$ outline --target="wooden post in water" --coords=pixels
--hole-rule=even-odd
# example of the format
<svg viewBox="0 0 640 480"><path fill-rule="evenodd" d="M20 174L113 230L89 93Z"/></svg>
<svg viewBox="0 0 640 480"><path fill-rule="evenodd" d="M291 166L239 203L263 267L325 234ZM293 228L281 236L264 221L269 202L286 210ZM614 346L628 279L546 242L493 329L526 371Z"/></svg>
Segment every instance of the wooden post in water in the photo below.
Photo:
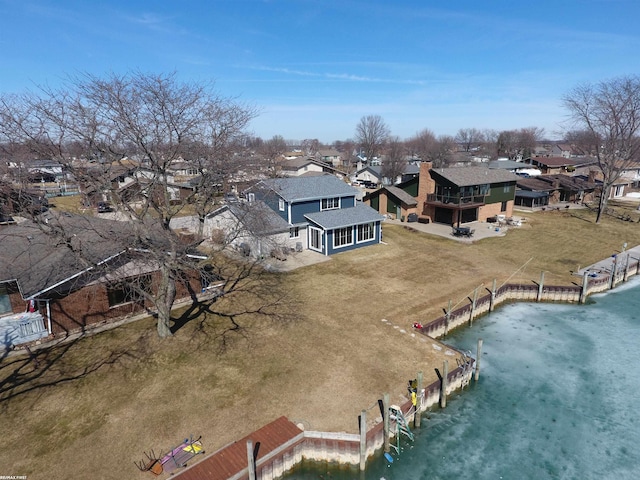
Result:
<svg viewBox="0 0 640 480"><path fill-rule="evenodd" d="M544 285L544 277L545 273L543 270L541 273L539 285L538 286L538 290L537 297L536 301L539 302L542 300L542 297Z"/></svg>
<svg viewBox="0 0 640 480"><path fill-rule="evenodd" d="M414 417L414 427L420 428L421 424L421 394L423 387L423 372L419 371L417 374L416 397L416 411Z"/></svg>
<svg viewBox="0 0 640 480"><path fill-rule="evenodd" d="M581 291L580 292L579 303L583 304L585 303L587 298L588 278L588 272L585 271L583 274Z"/></svg>
<svg viewBox="0 0 640 480"><path fill-rule="evenodd" d="M361 410L360 421L360 460L359 465L360 471L364 471L366 466L366 437L367 429L366 424L367 426L366 419L366 410Z"/></svg>
<svg viewBox="0 0 640 480"><path fill-rule="evenodd" d="M256 475L254 459L254 454L253 441L249 439L246 444L247 450L248 472L248 476L249 480L256 480Z"/></svg>
<svg viewBox="0 0 640 480"><path fill-rule="evenodd" d="M445 317L445 331L444 335L446 336L448 333L450 319L452 307L452 300L449 300L448 305L447 311Z"/></svg>
<svg viewBox="0 0 640 480"><path fill-rule="evenodd" d="M626 258L624 272L623 279L625 283L628 279L629 269L629 257L630 257L627 253Z"/></svg>
<svg viewBox="0 0 640 480"><path fill-rule="evenodd" d="M495 307L496 291L496 286L497 284L496 279L494 279L492 288L491 292L490 303L489 312L493 312Z"/></svg>
<svg viewBox="0 0 640 480"><path fill-rule="evenodd" d="M483 339L479 338L477 344L477 352L475 368L474 381L476 381L477 382L479 378L480 368L481 350L482 352Z"/></svg>
<svg viewBox="0 0 640 480"><path fill-rule="evenodd" d="M611 274L609 284L609 289L612 289L615 285L615 281L617 265L617 260L616 262L617 257L614 257L613 260Z"/></svg>
<svg viewBox="0 0 640 480"><path fill-rule="evenodd" d="M443 365L443 369L441 383L440 406L442 408L446 408L447 385L448 379L448 360L444 360Z"/></svg>
<svg viewBox="0 0 640 480"><path fill-rule="evenodd" d="M471 308L470 313L469 322L469 326L472 326L476 308L477 298L478 292L478 288L477 286L474 290L474 291Z"/></svg>
<svg viewBox="0 0 640 480"><path fill-rule="evenodd" d="M390 452L390 437L389 414L390 396L387 392L383 396L383 423L384 445L384 452L386 453Z"/></svg>

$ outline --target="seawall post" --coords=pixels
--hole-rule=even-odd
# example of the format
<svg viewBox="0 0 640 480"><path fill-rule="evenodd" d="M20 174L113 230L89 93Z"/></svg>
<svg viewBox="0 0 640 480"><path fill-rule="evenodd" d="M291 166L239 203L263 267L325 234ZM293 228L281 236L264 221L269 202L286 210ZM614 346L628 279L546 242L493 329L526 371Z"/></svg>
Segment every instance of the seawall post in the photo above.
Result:
<svg viewBox="0 0 640 480"><path fill-rule="evenodd" d="M539 302L542 300L542 297L544 285L544 279L545 273L543 270L541 273L540 280L538 286L538 291L536 301Z"/></svg>
<svg viewBox="0 0 640 480"><path fill-rule="evenodd" d="M416 410L414 416L414 428L420 428L421 424L421 412L422 408L421 407L422 399L421 394L423 387L423 372L419 371L417 374L416 397L416 404L415 408Z"/></svg>
<svg viewBox="0 0 640 480"><path fill-rule="evenodd" d="M364 471L366 466L366 437L367 431L366 414L366 410L362 410L359 421L360 436L360 440L359 459L360 459L359 466L360 471Z"/></svg>
<svg viewBox="0 0 640 480"><path fill-rule="evenodd" d="M448 360L444 360L443 365L443 369L441 382L440 403L440 408L446 408L447 394L448 372Z"/></svg>
<svg viewBox="0 0 640 480"><path fill-rule="evenodd" d="M474 377L474 381L478 382L480 371L480 363L483 340L482 338L479 338L477 344L477 352L475 368Z"/></svg>
<svg viewBox="0 0 640 480"><path fill-rule="evenodd" d="M247 450L248 472L248 480L256 480L256 475L254 458L254 454L253 441L248 439L246 444Z"/></svg>
<svg viewBox="0 0 640 480"><path fill-rule="evenodd" d="M493 312L495 307L496 292L497 282L495 278L494 277L492 288L490 293L491 293L490 301L489 312Z"/></svg>
<svg viewBox="0 0 640 480"><path fill-rule="evenodd" d="M469 326L472 326L473 321L475 314L477 300L478 292L478 288L477 286L474 290L474 291L471 308L470 311L469 322Z"/></svg>
<svg viewBox="0 0 640 480"><path fill-rule="evenodd" d="M588 272L585 271L582 278L582 284L579 299L579 303L583 304L585 303L587 298L588 276Z"/></svg>
<svg viewBox="0 0 640 480"><path fill-rule="evenodd" d="M384 452L387 453L390 451L390 446L389 415L390 395L386 392L383 396L383 413L382 411L383 419L383 424L384 446Z"/></svg>

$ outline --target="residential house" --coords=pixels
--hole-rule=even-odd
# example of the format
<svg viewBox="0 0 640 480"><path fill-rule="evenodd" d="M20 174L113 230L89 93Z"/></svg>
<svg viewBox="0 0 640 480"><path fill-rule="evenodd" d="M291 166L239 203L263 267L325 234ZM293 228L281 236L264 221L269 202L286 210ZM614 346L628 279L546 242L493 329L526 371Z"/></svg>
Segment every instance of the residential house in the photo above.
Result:
<svg viewBox="0 0 640 480"><path fill-rule="evenodd" d="M410 214L418 215L420 212L418 208L417 195L418 178L413 178L396 186L385 186L372 192L366 194L363 199L364 203L369 205L378 212L385 215L389 218L403 220L408 219Z"/></svg>
<svg viewBox="0 0 640 480"><path fill-rule="evenodd" d="M291 159L285 160L280 163L280 174L283 176L299 176L312 173L315 174L323 174L324 170L324 165L313 159L306 157L298 157Z"/></svg>
<svg viewBox="0 0 640 480"><path fill-rule="evenodd" d="M317 160L333 166L337 168L342 166L341 155L337 150L333 149L319 149L315 156Z"/></svg>
<svg viewBox="0 0 640 480"><path fill-rule="evenodd" d="M593 177L589 178L585 178L581 176L573 176L557 174L553 175L541 175L536 177L526 178L519 178L517 182L517 188L515 200L516 205L534 208L555 204L559 202L565 202L580 203L593 201L595 193L599 187Z"/></svg>
<svg viewBox="0 0 640 480"><path fill-rule="evenodd" d="M246 196L249 202L262 201L288 223L291 239L301 243L303 247L323 254L328 255L378 243L381 239L381 223L384 218L371 208L355 199L359 191L332 175L268 179L261 181L246 191Z"/></svg>
<svg viewBox="0 0 640 480"><path fill-rule="evenodd" d="M350 176L351 182L358 182L369 183L379 185L383 182L382 170L382 166L374 166L368 165L364 166L359 163L358 168L355 173Z"/></svg>
<svg viewBox="0 0 640 480"><path fill-rule="evenodd" d="M216 245L231 247L245 255L256 259L266 257L278 253L302 249L300 240L299 227L293 227L283 218L261 201L257 200L250 202L239 200L223 206L205 216L202 223L202 237ZM174 231L196 233L200 225L200 221L196 216L174 217L169 225Z"/></svg>
<svg viewBox="0 0 640 480"><path fill-rule="evenodd" d="M420 167L420 175L397 185L393 188L371 193L363 200L382 214L390 214L398 218L407 217L411 213L417 213L419 221L443 223L452 225L485 220L489 217L500 214L507 216L512 216L516 187L517 175L502 169L490 169L485 166L475 166L432 169L432 162L421 162ZM409 201L409 197L415 198L416 205Z"/></svg>
<svg viewBox="0 0 640 480"><path fill-rule="evenodd" d="M0 241L4 254L0 256L0 342L6 347L29 342L53 335L63 335L115 320L136 312L144 312L149 307L141 291L152 291L159 280L158 266L144 253L151 244L162 246L160 236L150 235L145 239L140 238L128 222L110 221L91 216L63 214L48 217L48 221L39 225L26 221L19 224L0 227ZM177 281L177 298L187 297L207 286L194 268L194 276Z"/></svg>
<svg viewBox="0 0 640 480"><path fill-rule="evenodd" d="M539 169L545 175L566 173L575 171L577 163L575 160L567 157L559 156L554 156L550 157L533 157L528 159L524 162Z"/></svg>
<svg viewBox="0 0 640 480"><path fill-rule="evenodd" d="M477 221L484 221L488 218L500 214L508 217L512 216L516 186L518 176L506 170L500 169L490 169L485 166L474 166L432 169L430 162L422 162L421 169L418 200L419 205L422 209L420 216L434 222L453 225Z"/></svg>
<svg viewBox="0 0 640 480"><path fill-rule="evenodd" d="M565 158L572 158L579 157L587 155L583 150L575 145L563 143L552 145L550 153L551 156L557 156Z"/></svg>

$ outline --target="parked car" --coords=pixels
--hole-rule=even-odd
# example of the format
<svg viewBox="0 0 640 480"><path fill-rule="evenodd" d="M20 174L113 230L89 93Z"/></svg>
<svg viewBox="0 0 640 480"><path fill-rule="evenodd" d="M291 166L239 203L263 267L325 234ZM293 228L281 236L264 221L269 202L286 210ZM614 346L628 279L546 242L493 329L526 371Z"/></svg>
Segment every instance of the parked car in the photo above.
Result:
<svg viewBox="0 0 640 480"><path fill-rule="evenodd" d="M107 202L98 202L97 207L97 212L100 213L104 213L111 212L113 211L113 207Z"/></svg>

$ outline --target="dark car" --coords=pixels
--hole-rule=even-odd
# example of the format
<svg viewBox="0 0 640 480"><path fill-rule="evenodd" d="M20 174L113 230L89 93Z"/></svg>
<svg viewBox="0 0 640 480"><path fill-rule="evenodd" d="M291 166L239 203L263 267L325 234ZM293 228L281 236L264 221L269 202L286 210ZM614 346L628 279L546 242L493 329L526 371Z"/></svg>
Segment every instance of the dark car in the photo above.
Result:
<svg viewBox="0 0 640 480"><path fill-rule="evenodd" d="M113 211L113 207L107 202L99 202L97 205L97 212L100 213L104 213L111 212Z"/></svg>

